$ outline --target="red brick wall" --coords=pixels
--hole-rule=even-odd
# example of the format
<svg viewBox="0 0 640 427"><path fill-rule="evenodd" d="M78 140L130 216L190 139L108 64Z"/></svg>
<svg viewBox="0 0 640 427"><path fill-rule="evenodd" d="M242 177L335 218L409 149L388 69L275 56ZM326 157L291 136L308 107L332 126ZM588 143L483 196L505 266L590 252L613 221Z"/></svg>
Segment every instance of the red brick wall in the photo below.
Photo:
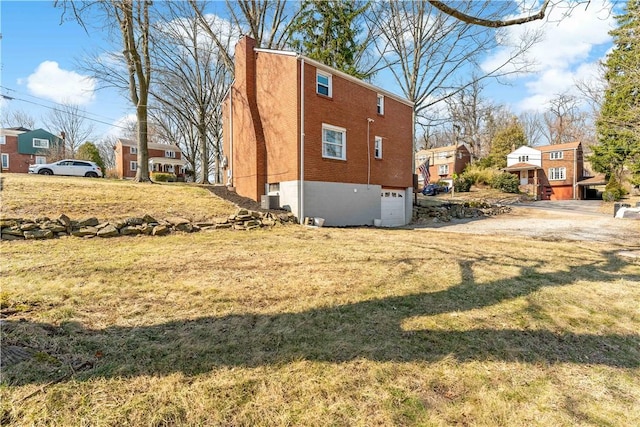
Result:
<svg viewBox="0 0 640 427"><path fill-rule="evenodd" d="M360 183L367 183L368 165L368 155L371 160L371 172L370 183L390 187L405 188L413 186L413 175L412 108L389 97L384 98L384 115L377 115L377 92L336 75L332 75L332 98L316 94L316 68L309 64L305 64L305 180L317 181ZM346 161L322 158L322 123L346 128ZM374 136L383 137L383 159L374 159ZM370 125L369 140L369 152L367 148L367 117L375 121Z"/></svg>
<svg viewBox="0 0 640 427"><path fill-rule="evenodd" d="M0 145L0 152L2 153L9 154L9 169L3 169L3 172L18 173L28 173L28 166L35 163L35 156L27 154L18 154L18 137L13 135L6 135L5 140L6 144Z"/></svg>
<svg viewBox="0 0 640 427"><path fill-rule="evenodd" d="M545 149L542 153L542 160L541 165L543 170L540 179L540 184L542 187L544 197L544 187L552 187L551 200L560 200L578 198L574 193L574 185L576 181L581 179L583 174L583 155L581 146L576 150L572 149L556 150L563 152L563 159L550 159L550 154L554 148ZM566 168L565 180L550 180L548 175L550 168L559 168L562 167ZM553 187L559 187L557 191L553 191Z"/></svg>

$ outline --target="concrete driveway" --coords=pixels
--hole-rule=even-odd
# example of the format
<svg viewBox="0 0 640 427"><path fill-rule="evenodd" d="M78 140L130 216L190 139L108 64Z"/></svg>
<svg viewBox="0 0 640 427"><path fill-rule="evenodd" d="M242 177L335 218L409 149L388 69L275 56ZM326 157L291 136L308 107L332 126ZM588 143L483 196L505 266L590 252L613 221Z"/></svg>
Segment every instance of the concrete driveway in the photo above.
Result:
<svg viewBox="0 0 640 427"><path fill-rule="evenodd" d="M572 213L586 215L609 216L613 217L613 210L609 213L603 212L601 210L602 200L562 200L560 201L542 201L526 202L515 204L514 206L545 210L557 212L564 212L568 214Z"/></svg>

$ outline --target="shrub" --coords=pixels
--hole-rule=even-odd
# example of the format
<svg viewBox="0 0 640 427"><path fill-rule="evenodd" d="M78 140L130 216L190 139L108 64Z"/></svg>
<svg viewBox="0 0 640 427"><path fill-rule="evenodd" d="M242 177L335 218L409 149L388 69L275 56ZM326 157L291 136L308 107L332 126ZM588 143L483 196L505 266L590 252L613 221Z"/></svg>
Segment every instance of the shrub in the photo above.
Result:
<svg viewBox="0 0 640 427"><path fill-rule="evenodd" d="M455 191L460 192L469 192L471 187L473 183L473 179L469 176L463 174L463 175L460 176L454 179L454 185Z"/></svg>
<svg viewBox="0 0 640 427"><path fill-rule="evenodd" d="M494 169L489 168L484 166L478 162L468 165L465 169L462 175L472 180L472 184L481 185L491 185L494 178L498 172Z"/></svg>
<svg viewBox="0 0 640 427"><path fill-rule="evenodd" d="M608 182L602 195L603 200L608 202L617 201L621 199L626 193L626 190L622 186L620 182L613 176L611 176Z"/></svg>
<svg viewBox="0 0 640 427"><path fill-rule="evenodd" d="M171 173L157 172L152 172L151 175L151 179L156 182L176 182L177 178L175 174Z"/></svg>
<svg viewBox="0 0 640 427"><path fill-rule="evenodd" d="M492 188L494 188L507 193L519 193L519 179L516 175L504 172L495 176L491 184Z"/></svg>

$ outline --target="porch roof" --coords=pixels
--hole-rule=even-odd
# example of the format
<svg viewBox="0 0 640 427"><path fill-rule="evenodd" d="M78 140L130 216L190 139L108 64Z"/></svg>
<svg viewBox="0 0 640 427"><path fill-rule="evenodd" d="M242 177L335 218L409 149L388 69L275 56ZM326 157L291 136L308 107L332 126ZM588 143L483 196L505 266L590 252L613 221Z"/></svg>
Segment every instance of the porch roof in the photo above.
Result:
<svg viewBox="0 0 640 427"><path fill-rule="evenodd" d="M597 174L596 176L587 178L578 182L577 184L581 186L601 185L605 185L608 183L604 174Z"/></svg>
<svg viewBox="0 0 640 427"><path fill-rule="evenodd" d="M503 170L508 171L532 170L538 169L542 169L542 168L536 165L528 163L520 162L522 163L517 163L513 165L503 169Z"/></svg>

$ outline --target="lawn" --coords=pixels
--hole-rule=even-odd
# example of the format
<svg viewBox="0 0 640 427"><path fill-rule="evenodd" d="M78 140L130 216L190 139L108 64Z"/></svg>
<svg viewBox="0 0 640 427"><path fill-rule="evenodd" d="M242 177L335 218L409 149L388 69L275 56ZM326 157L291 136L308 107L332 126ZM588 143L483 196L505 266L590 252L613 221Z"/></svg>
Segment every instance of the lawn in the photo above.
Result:
<svg viewBox="0 0 640 427"><path fill-rule="evenodd" d="M0 425L90 425L94 426L187 425L261 426L400 425L440 426L457 425L515 426L640 425L640 262L615 255L623 247L607 244L466 235L456 236L431 230L337 229L290 226L246 232L222 231L154 237L125 237L107 240L68 238L46 241L3 242L0 246L1 266L2 345L28 348L33 358L4 368L0 391ZM174 191L179 199L196 188L130 184L134 188ZM89 180L90 185L123 185L106 180ZM4 198L13 191L5 185Z"/></svg>

